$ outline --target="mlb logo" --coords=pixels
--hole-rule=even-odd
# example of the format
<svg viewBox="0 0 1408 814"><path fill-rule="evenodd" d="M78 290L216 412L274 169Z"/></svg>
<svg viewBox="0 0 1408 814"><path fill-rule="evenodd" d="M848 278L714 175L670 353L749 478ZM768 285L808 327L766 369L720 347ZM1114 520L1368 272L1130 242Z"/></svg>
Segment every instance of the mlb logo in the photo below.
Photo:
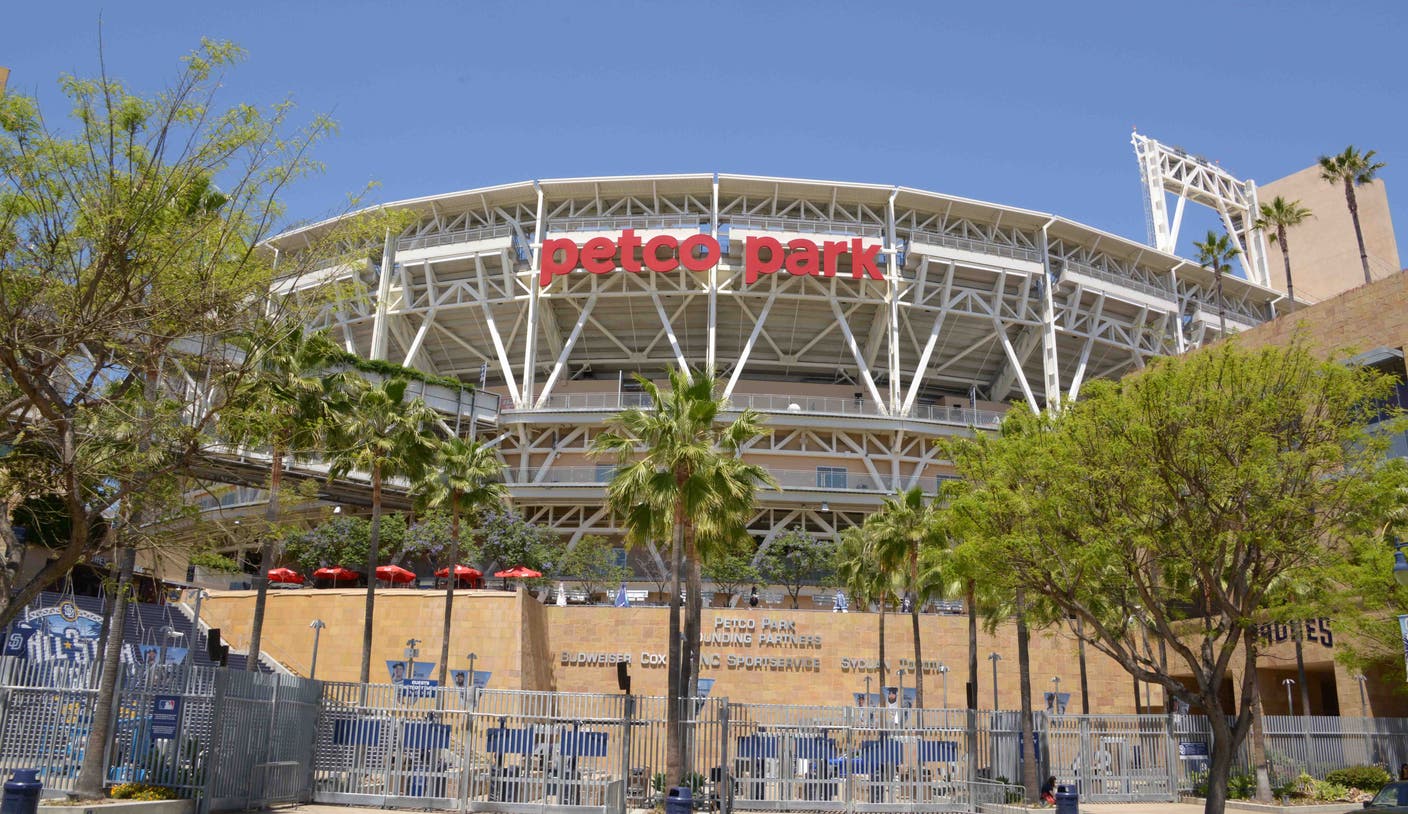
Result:
<svg viewBox="0 0 1408 814"><path fill-rule="evenodd" d="M169 699L164 699L159 702L159 709L164 712L171 712L175 711L176 701Z"/></svg>

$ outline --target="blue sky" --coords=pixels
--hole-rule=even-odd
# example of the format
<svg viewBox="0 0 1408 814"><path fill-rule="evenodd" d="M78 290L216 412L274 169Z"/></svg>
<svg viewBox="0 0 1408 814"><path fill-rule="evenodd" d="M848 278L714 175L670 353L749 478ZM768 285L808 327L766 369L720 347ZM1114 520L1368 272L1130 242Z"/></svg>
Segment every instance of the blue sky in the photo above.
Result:
<svg viewBox="0 0 1408 814"><path fill-rule="evenodd" d="M96 2L11 4L0 16L0 64L11 67L10 89L39 94L52 118L61 111L54 80L62 72L95 73L100 14L109 71L138 88L154 90L176 73L178 58L206 36L233 40L248 49L249 60L227 79L227 101L274 102L290 96L305 113L328 112L341 123L341 134L317 152L328 169L287 196L291 217L305 221L327 214L371 180L381 183L374 200L391 200L530 178L668 172L734 172L898 184L1056 213L1124 236L1145 239L1144 217L1130 128L1215 159L1235 174L1265 183L1351 144L1380 152L1403 255L1408 222L1408 72L1401 61L1408 6L1399 0L1335 4L1294 0L1165 4L1116 2L861 3L421 2L146 3ZM1207 222L1185 222L1183 252Z"/></svg>

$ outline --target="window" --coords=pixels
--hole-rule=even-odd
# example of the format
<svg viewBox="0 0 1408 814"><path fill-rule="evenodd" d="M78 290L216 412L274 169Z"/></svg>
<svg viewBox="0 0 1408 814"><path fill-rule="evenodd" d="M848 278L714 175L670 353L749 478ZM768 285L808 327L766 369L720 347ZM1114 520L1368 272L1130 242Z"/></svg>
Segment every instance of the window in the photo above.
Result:
<svg viewBox="0 0 1408 814"><path fill-rule="evenodd" d="M818 466L816 470L818 488L837 489L847 489L848 471L843 467Z"/></svg>

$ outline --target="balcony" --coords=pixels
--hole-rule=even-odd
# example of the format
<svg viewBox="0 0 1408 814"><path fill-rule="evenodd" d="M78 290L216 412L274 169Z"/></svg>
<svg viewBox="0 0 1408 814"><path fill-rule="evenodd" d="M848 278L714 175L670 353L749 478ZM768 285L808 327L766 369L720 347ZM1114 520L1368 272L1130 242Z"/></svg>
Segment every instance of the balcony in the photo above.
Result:
<svg viewBox="0 0 1408 814"><path fill-rule="evenodd" d="M750 409L766 413L791 413L870 418L893 418L995 429L1002 420L1003 412L939 405L915 405L906 416L887 416L872 399L774 394L735 393L728 399L729 409L735 411ZM650 396L637 392L607 393L570 393L551 396L539 407L527 410L505 406L502 411L505 416L546 412L615 412L629 408L649 408Z"/></svg>
<svg viewBox="0 0 1408 814"><path fill-rule="evenodd" d="M878 480L867 473L851 473L841 467L824 467L796 470L765 467L782 491L848 492L853 493L887 495L919 485L925 494L936 494L943 481L957 478L953 474L926 475L916 479L906 476L893 477L883 474ZM608 465L591 466L563 466L519 468L507 466L504 470L505 482L511 486L574 486L603 487L615 475L615 467Z"/></svg>

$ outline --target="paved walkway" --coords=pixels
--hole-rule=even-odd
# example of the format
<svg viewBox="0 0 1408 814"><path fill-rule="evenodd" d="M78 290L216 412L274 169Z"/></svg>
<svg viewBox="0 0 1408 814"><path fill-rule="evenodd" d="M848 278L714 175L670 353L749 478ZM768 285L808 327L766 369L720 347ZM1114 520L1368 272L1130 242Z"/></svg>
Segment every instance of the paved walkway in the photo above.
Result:
<svg viewBox="0 0 1408 814"><path fill-rule="evenodd" d="M1080 809L1082 814L1202 814L1204 808L1200 805L1181 803L1082 803ZM282 812L297 812L297 814L385 814L386 809L322 804L308 804L299 806L280 807L276 810ZM1351 808L1352 804L1346 804L1346 812Z"/></svg>

